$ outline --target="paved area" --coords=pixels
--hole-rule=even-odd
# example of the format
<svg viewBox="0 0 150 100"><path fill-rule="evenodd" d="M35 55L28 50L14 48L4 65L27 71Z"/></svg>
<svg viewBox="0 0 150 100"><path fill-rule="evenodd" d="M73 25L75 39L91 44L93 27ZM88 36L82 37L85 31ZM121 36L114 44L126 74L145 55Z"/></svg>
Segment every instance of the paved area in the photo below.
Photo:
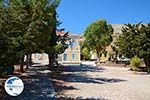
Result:
<svg viewBox="0 0 150 100"><path fill-rule="evenodd" d="M146 73L137 73L129 71L129 69L127 68L103 67L98 67L90 65L82 65L84 66L77 65L73 65L75 66L69 65L71 66L64 66L64 72L60 73L60 77L57 78L57 80L54 80L62 86L63 84L63 89L58 91L60 92L59 93L58 98L63 99L68 99L73 100L77 99L82 100L128 100L150 100L150 75L146 75Z"/></svg>
<svg viewBox="0 0 150 100"><path fill-rule="evenodd" d="M51 73L48 69L48 67L40 64L36 64L32 67L30 67L30 69L26 72L21 75L16 75L19 77L23 80L24 84L25 87L23 92L18 96L16 97L12 97L8 95L5 91L3 87L0 87L1 90L1 94L3 94L3 96L0 96L0 100L55 100L54 96L55 94L52 82L50 78L51 77L50 74L51 76L50 72Z"/></svg>

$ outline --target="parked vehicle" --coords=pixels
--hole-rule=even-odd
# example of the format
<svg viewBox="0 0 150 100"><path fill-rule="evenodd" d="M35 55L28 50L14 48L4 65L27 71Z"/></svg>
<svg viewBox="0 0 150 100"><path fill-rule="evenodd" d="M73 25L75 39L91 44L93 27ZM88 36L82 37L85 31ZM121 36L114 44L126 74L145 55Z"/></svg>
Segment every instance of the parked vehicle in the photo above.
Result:
<svg viewBox="0 0 150 100"><path fill-rule="evenodd" d="M119 58L118 56L117 61L121 63L129 64L131 59L127 58L128 57L123 57Z"/></svg>

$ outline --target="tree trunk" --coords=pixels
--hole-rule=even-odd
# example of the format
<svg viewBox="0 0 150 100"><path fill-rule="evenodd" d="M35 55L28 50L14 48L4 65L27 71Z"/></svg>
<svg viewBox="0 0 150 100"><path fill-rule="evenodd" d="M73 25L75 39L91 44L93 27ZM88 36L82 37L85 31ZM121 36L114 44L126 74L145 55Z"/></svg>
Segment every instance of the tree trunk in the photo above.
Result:
<svg viewBox="0 0 150 100"><path fill-rule="evenodd" d="M33 65L32 64L32 54L29 54L29 66Z"/></svg>
<svg viewBox="0 0 150 100"><path fill-rule="evenodd" d="M118 53L116 50L115 55L114 62L117 63L118 63L117 57Z"/></svg>
<svg viewBox="0 0 150 100"><path fill-rule="evenodd" d="M24 72L23 65L24 67L24 57L23 55L21 59L20 72Z"/></svg>
<svg viewBox="0 0 150 100"><path fill-rule="evenodd" d="M144 58L144 61L147 69L147 73L150 73L150 58Z"/></svg>
<svg viewBox="0 0 150 100"><path fill-rule="evenodd" d="M97 58L98 62L100 62L100 53L97 49L96 52L97 56L98 60Z"/></svg>
<svg viewBox="0 0 150 100"><path fill-rule="evenodd" d="M26 57L26 69L30 68L29 67L29 54L27 54Z"/></svg>
<svg viewBox="0 0 150 100"><path fill-rule="evenodd" d="M49 62L49 68L51 69L53 66L53 58L52 53L50 53L48 54Z"/></svg>

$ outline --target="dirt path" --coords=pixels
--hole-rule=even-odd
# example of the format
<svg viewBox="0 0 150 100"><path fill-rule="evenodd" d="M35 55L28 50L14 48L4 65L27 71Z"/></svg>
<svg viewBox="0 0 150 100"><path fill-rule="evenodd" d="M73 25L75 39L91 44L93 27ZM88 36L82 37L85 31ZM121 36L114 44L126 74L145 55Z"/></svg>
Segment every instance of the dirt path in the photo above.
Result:
<svg viewBox="0 0 150 100"><path fill-rule="evenodd" d="M82 100L88 100L86 99L93 100L150 100L150 75L146 75L145 73L141 74L136 74L128 70L128 68L124 68L104 67L99 67L87 65L79 66L65 66L64 68L64 72L59 74L59 77L56 77L55 81L60 88L62 88L63 89L58 89L57 94L58 94L57 98L62 99L68 99L73 100L77 99Z"/></svg>
<svg viewBox="0 0 150 100"><path fill-rule="evenodd" d="M0 100L55 100L54 95L55 94L52 82L50 78L51 77L50 74L51 73L48 69L48 67L39 65L34 65L34 67L30 67L30 69L28 71L21 75L16 75L19 77L23 80L24 84L24 90L20 95L16 97L12 97L7 94L2 86L0 87L1 91L1 95L2 94L4 95L0 97Z"/></svg>

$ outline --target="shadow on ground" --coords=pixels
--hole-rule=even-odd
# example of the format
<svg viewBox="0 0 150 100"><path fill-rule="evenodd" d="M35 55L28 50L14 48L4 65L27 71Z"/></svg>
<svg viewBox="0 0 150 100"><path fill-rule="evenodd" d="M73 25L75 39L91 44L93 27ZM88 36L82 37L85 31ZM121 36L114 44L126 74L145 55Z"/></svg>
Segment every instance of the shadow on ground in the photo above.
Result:
<svg viewBox="0 0 150 100"><path fill-rule="evenodd" d="M22 75L17 76L19 77L23 80L24 84L24 89L23 91L19 96L15 97L9 96L5 91L3 87L0 87L1 90L2 88L2 92L3 96L0 97L0 100L53 100L54 98L54 91L51 80L52 79L48 78L50 74L50 72L46 66L42 66L40 67L30 67L31 70L28 71Z"/></svg>
<svg viewBox="0 0 150 100"><path fill-rule="evenodd" d="M88 98L78 97L74 98L68 97L59 97L58 100L109 100L111 99L99 98L92 98L94 97Z"/></svg>
<svg viewBox="0 0 150 100"><path fill-rule="evenodd" d="M57 80L61 80L65 82L70 82L85 83L95 83L100 84L109 83L113 83L126 81L126 80L114 78L103 78L105 77L99 78L93 78L85 73L88 72L104 72L102 71L106 69L102 68L101 68L94 66L90 66L92 65L88 66L87 65L85 66L74 65L72 66L63 66L64 68L63 67L63 72L60 73L56 75L53 75L55 79L56 78Z"/></svg>
<svg viewBox="0 0 150 100"><path fill-rule="evenodd" d="M66 65L68 66L63 66L63 71L60 73L55 73L51 76L53 76L53 80L56 94L56 98L59 100L107 100L109 99L100 98L96 99L98 98L88 98L84 99L84 97L73 98L65 96L64 95L63 93L66 91L71 90L77 90L79 89L72 86L69 86L68 83L87 83L100 84L113 83L122 82L126 81L126 80L114 78L109 78L99 77L94 78L86 74L88 73L85 72L90 72L92 73L97 72L102 73L105 69L106 71L106 69L94 66L88 65L82 65L84 66L76 65Z"/></svg>
<svg viewBox="0 0 150 100"><path fill-rule="evenodd" d="M104 68L102 68L90 65L66 65L68 66L64 66L64 71L67 72L101 72L106 69Z"/></svg>

